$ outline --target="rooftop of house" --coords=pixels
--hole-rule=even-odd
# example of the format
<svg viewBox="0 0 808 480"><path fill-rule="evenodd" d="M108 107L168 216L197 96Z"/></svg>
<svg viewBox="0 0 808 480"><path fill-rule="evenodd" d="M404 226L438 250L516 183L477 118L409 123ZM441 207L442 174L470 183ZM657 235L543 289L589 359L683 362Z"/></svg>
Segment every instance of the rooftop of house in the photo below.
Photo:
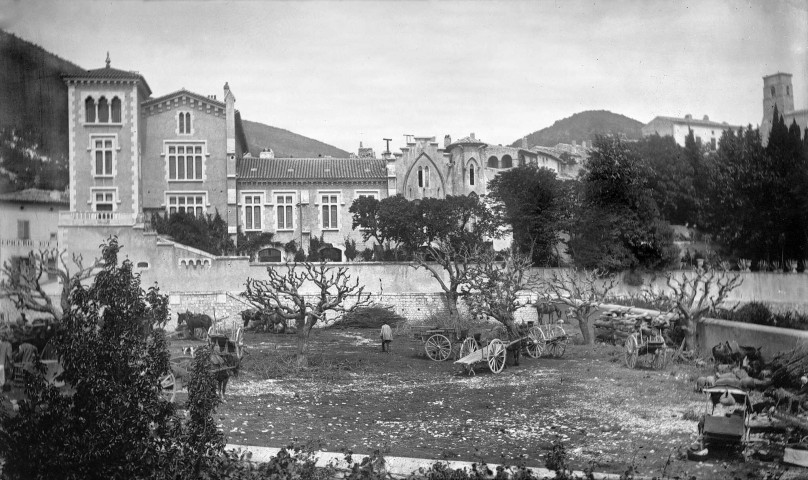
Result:
<svg viewBox="0 0 808 480"><path fill-rule="evenodd" d="M187 96L202 102L210 103L219 107L223 108L225 107L225 103L217 98L203 95L182 88L182 89L158 97L150 98L142 102L142 106L146 106L161 102L179 96Z"/></svg>
<svg viewBox="0 0 808 480"><path fill-rule="evenodd" d="M709 120L709 117L705 115L702 119L691 118L693 116L685 116L684 118L663 116L658 116L649 122L646 126L656 123L664 122L664 123L692 125L696 126L715 127L724 129L728 128L737 129L742 128L739 126L731 125L726 122L718 122Z"/></svg>
<svg viewBox="0 0 808 480"><path fill-rule="evenodd" d="M133 71L127 71L110 67L111 61L107 52L106 66L98 69L87 70L86 73L61 76L65 80L95 79L116 80L133 80L141 82L148 94L151 95L151 89L143 76L139 72Z"/></svg>
<svg viewBox="0 0 808 480"><path fill-rule="evenodd" d="M69 196L67 192L60 191L31 188L15 192L0 194L0 202L13 203L51 204L54 205L69 205Z"/></svg>
<svg viewBox="0 0 808 480"><path fill-rule="evenodd" d="M302 180L387 180L386 160L370 158L266 158L244 157L239 160L236 177L240 180L275 180L279 181Z"/></svg>

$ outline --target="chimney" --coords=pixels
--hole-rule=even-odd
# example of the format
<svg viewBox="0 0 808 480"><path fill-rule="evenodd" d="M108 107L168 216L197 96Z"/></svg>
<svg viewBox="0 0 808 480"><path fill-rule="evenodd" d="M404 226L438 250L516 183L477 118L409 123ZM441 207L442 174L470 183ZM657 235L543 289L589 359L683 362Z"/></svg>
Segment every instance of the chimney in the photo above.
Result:
<svg viewBox="0 0 808 480"><path fill-rule="evenodd" d="M686 120L692 120L692 115L690 114L686 114L685 117Z"/></svg>
<svg viewBox="0 0 808 480"><path fill-rule="evenodd" d="M259 158L262 159L273 159L274 157L274 152L273 150L269 148L264 148L259 154Z"/></svg>
<svg viewBox="0 0 808 480"><path fill-rule="evenodd" d="M476 140L475 135L476 134L472 132L471 134L470 132L470 139L472 140Z"/></svg>
<svg viewBox="0 0 808 480"><path fill-rule="evenodd" d="M528 145L527 136L523 136L521 140L521 148L524 149L528 149Z"/></svg>
<svg viewBox="0 0 808 480"><path fill-rule="evenodd" d="M451 141L451 136L447 134L444 138L444 148L448 147L452 142Z"/></svg>
<svg viewBox="0 0 808 480"><path fill-rule="evenodd" d="M236 100L229 87L229 84L226 82L223 88L224 90L225 113L226 127L226 146L227 154L236 154L235 117L235 109L234 104Z"/></svg>

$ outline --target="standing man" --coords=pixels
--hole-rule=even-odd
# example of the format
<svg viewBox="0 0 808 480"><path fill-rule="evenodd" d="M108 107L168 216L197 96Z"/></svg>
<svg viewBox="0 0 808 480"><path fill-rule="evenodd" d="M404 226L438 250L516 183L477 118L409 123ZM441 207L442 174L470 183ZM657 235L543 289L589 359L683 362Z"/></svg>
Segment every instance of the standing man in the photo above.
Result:
<svg viewBox="0 0 808 480"><path fill-rule="evenodd" d="M393 337L391 328L388 324L384 324L381 328L380 337L381 337L382 345L382 352L390 353L390 345L392 341Z"/></svg>

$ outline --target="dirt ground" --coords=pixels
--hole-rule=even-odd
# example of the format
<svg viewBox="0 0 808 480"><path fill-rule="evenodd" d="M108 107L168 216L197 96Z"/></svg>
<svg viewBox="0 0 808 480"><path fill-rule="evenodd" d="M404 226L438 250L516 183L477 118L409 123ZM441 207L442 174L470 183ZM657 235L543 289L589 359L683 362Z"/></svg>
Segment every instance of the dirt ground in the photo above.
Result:
<svg viewBox="0 0 808 480"><path fill-rule="evenodd" d="M788 469L777 462L766 462L732 455L703 462L686 461L684 451L697 437L697 416L704 411L705 397L693 391L694 379L707 373L689 364L674 364L661 371L639 366L629 370L623 363L621 348L608 345L585 346L570 344L562 358L522 358L520 366L508 366L501 374L493 374L482 364L471 377L451 361L435 362L425 356L422 343L396 334L391 354L381 353L377 330L328 330L314 330L311 340L310 368L295 371L292 359L295 349L295 336L246 332L246 352L239 376L230 380L227 402L218 407L216 417L230 444L278 447L291 444L305 444L329 451L351 450L363 454L378 449L384 455L544 466L544 458L556 439L564 443L572 467L582 469L593 463L597 472L623 473L633 460L639 475L673 478L736 479L777 478ZM183 347L203 343L186 340L171 343L172 355L181 356ZM808 469L790 468L790 478L808 478ZM22 396L14 390L3 395L5 404ZM181 407L188 395L182 389L175 399Z"/></svg>
<svg viewBox="0 0 808 480"><path fill-rule="evenodd" d="M216 411L229 443L276 447L294 443L309 443L330 451L350 450L364 454L378 448L384 455L542 465L554 439L562 440L574 468L582 469L593 462L599 472L623 473L632 459L641 475L675 478L763 478L785 471L779 464L731 456L699 463L685 460L685 448L697 439L697 419L706 404L704 396L693 391L693 380L702 374L693 365L677 364L660 371L645 368L629 369L623 364L621 348L608 345L583 346L570 344L562 358L522 358L521 366L510 366L495 376L483 365L470 377L450 361L436 363L425 356L421 342L397 335L390 354L381 353L376 330L315 330L311 338L312 368L292 376L283 374L285 367L278 367L294 353L294 336L253 333L246 336L247 351L240 376L231 380L227 402Z"/></svg>

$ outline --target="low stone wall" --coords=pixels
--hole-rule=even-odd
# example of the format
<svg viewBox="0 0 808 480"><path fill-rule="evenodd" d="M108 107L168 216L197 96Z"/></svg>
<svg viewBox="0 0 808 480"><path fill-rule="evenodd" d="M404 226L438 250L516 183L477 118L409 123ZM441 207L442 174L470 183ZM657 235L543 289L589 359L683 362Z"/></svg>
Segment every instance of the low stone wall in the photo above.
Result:
<svg viewBox="0 0 808 480"><path fill-rule="evenodd" d="M728 341L735 341L740 345L760 347L765 360L769 360L780 351L791 349L801 342L808 342L808 331L789 329L753 324L716 319L705 319L698 324L697 330L702 356L708 357L712 354L711 350L713 346Z"/></svg>

